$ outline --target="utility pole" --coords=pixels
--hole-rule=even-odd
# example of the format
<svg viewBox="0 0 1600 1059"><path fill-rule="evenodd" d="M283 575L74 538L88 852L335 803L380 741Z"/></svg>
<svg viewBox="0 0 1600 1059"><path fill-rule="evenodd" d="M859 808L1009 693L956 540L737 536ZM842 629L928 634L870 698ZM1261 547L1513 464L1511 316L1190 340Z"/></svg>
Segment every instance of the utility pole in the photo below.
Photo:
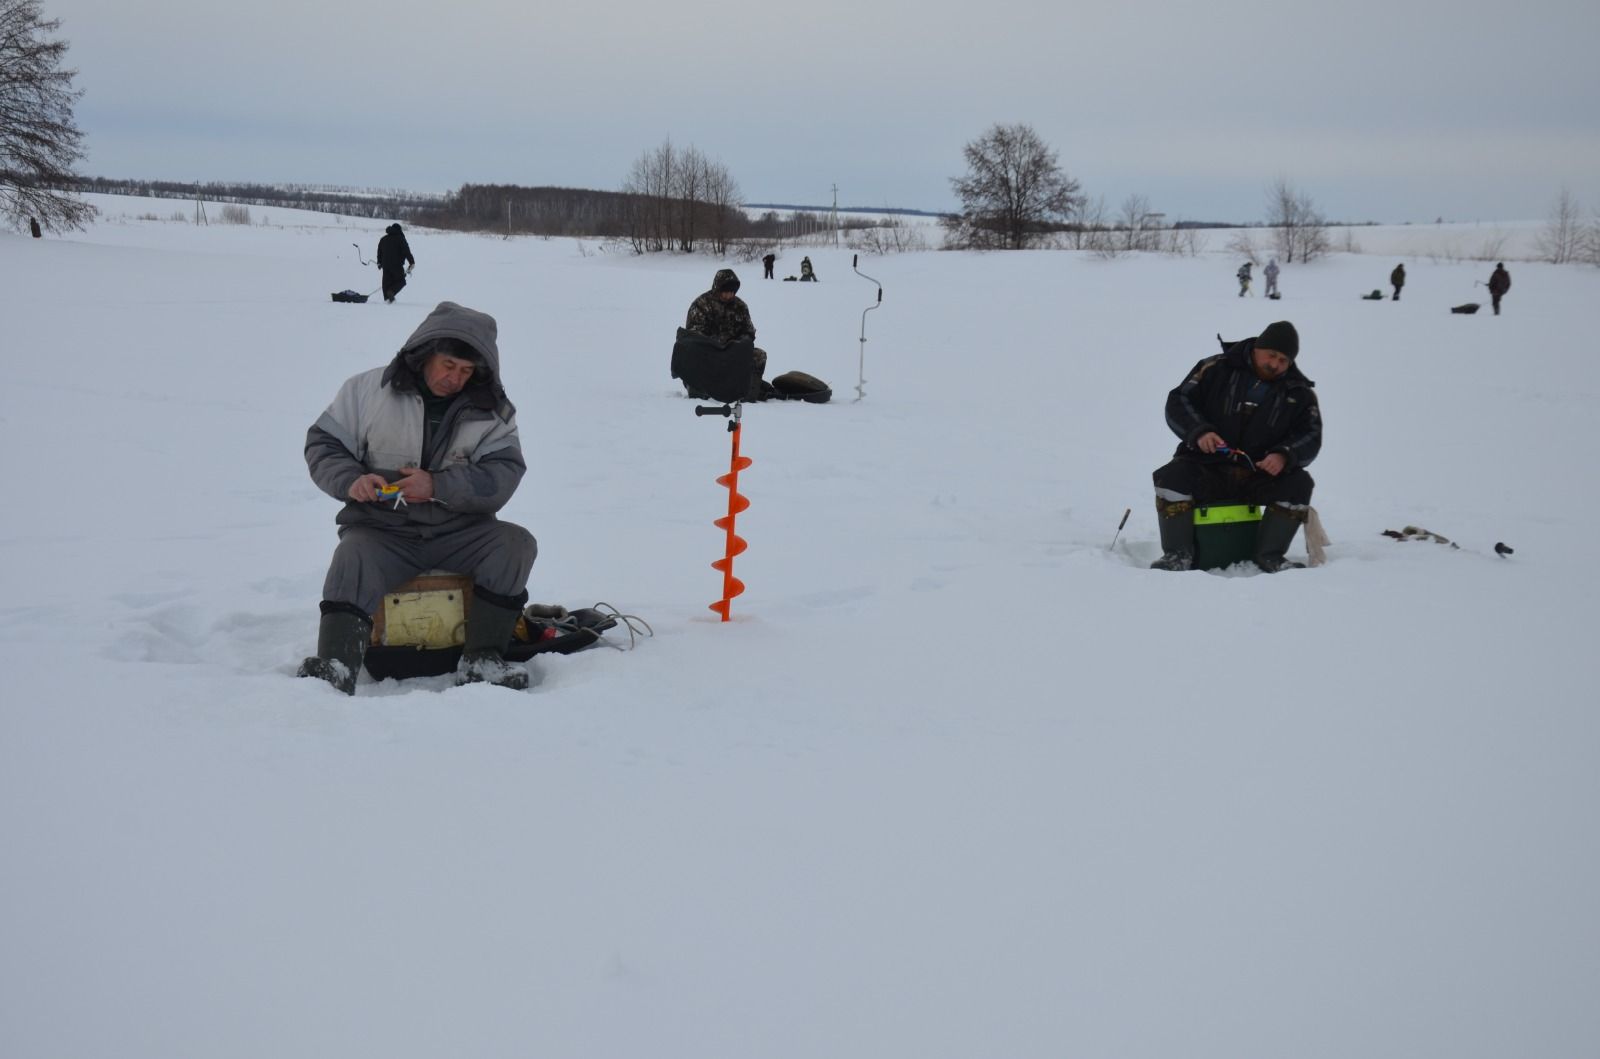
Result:
<svg viewBox="0 0 1600 1059"><path fill-rule="evenodd" d="M840 244L840 226L837 202L837 184L832 185L833 199L833 203L831 213L831 221L835 236L835 241L836 249Z"/></svg>

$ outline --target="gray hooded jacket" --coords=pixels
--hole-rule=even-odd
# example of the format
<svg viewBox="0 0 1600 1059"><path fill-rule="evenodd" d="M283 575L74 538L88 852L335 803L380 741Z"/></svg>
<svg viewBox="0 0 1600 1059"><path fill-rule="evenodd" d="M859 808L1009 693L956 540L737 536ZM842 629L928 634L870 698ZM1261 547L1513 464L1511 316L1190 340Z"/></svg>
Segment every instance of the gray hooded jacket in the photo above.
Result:
<svg viewBox="0 0 1600 1059"><path fill-rule="evenodd" d="M513 406L501 386L496 322L488 315L447 301L439 303L388 364L350 378L308 432L304 453L313 482L327 494L346 503L336 519L341 526L365 525L424 534L447 531L462 520L488 520L509 501L525 471ZM420 372L437 338L454 338L467 344L483 362L471 381L452 401L437 432L424 453L425 415ZM358 503L348 498L349 487L361 474L376 473L393 482L404 466L416 466L433 473L434 502L395 506L390 502Z"/></svg>

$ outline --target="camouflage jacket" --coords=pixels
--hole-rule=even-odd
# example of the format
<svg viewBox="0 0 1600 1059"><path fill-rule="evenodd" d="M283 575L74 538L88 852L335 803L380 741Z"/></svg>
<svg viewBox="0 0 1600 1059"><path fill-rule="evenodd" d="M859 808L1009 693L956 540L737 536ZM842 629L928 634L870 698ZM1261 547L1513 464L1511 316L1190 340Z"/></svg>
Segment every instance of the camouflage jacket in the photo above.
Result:
<svg viewBox="0 0 1600 1059"><path fill-rule="evenodd" d="M733 278L732 270L723 269L717 273L711 289L696 298L689 308L685 324L685 330L710 337L722 343L729 343L743 339L754 340L756 332L746 303L736 296L726 303L715 292L726 277Z"/></svg>

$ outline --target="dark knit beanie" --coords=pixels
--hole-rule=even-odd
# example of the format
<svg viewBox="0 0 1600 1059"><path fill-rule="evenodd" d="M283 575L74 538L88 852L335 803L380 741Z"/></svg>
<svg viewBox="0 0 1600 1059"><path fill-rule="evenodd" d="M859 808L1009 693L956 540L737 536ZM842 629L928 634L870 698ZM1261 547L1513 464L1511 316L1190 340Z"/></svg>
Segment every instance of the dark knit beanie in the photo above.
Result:
<svg viewBox="0 0 1600 1059"><path fill-rule="evenodd" d="M1297 357L1299 346L1298 333L1293 324L1287 321L1280 321L1270 324L1256 339L1254 348L1259 348L1273 350L1284 354L1292 360Z"/></svg>

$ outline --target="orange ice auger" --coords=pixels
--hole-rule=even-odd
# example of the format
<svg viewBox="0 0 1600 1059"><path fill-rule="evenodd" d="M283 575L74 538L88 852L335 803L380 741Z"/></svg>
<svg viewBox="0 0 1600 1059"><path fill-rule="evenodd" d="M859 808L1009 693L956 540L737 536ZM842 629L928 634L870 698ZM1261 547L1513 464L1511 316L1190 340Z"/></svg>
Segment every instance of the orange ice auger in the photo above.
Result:
<svg viewBox="0 0 1600 1059"><path fill-rule="evenodd" d="M714 520L714 524L725 531L725 556L710 565L723 574L723 595L720 600L709 605L709 609L719 614L723 623L731 620L730 611L732 599L743 593L745 586L733 573L733 559L747 549L747 542L735 533L735 516L749 507L749 501L738 490L738 473L752 465L751 459L740 454L742 401L731 405L713 406L696 406L696 416L711 414L729 417L728 430L731 436L730 471L726 474L718 477L717 483L728 488L728 507L726 516Z"/></svg>

